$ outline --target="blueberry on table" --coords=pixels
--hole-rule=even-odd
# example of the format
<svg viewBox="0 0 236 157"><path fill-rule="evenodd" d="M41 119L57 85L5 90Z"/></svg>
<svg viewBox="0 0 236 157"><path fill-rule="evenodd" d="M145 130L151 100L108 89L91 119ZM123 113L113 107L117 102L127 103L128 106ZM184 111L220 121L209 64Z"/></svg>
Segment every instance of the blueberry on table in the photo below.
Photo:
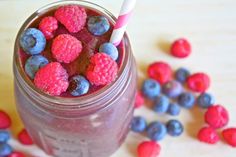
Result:
<svg viewBox="0 0 236 157"><path fill-rule="evenodd" d="M147 124L146 120L142 117L140 116L136 116L135 118L134 116L131 122L131 130L135 132L143 132L146 128Z"/></svg>
<svg viewBox="0 0 236 157"><path fill-rule="evenodd" d="M69 87L71 95L76 96L78 96L86 94L89 90L90 84L88 80L84 77L80 75L77 75L73 77L70 80L69 85L70 83Z"/></svg>
<svg viewBox="0 0 236 157"><path fill-rule="evenodd" d="M36 72L42 67L49 63L50 62L46 59L48 58L46 58L41 55L35 55L30 57L29 57L26 62L25 65L25 71L28 76L32 79L34 79L35 75Z"/></svg>
<svg viewBox="0 0 236 157"><path fill-rule="evenodd" d="M8 141L10 139L10 135L8 131L2 130L0 130L0 143L4 143Z"/></svg>
<svg viewBox="0 0 236 157"><path fill-rule="evenodd" d="M186 93L182 93L178 98L178 101L179 105L183 107L188 109L193 107L195 102L195 98L193 94L189 92L184 92Z"/></svg>
<svg viewBox="0 0 236 157"><path fill-rule="evenodd" d="M204 93L200 94L197 98L197 105L202 108L207 108L211 106L215 103L215 99L214 98L211 94L207 93Z"/></svg>
<svg viewBox="0 0 236 157"><path fill-rule="evenodd" d="M154 103L153 110L158 113L166 113L168 109L169 105L169 100L166 96L162 95L160 97L159 95L156 99L155 97Z"/></svg>
<svg viewBox="0 0 236 157"><path fill-rule="evenodd" d="M152 79L148 79L144 81L142 87L142 91L144 95L148 98L152 99L156 97L160 94L161 89L160 84L156 81Z"/></svg>
<svg viewBox="0 0 236 157"><path fill-rule="evenodd" d="M117 60L119 55L117 48L114 44L110 43L105 43L101 45L99 49L99 52L101 52L105 53L110 56L113 60Z"/></svg>
<svg viewBox="0 0 236 157"><path fill-rule="evenodd" d="M163 123L156 121L151 123L150 123L147 128L147 135L150 139L154 141L158 141L162 140L165 136L167 132L167 128L166 127Z"/></svg>
<svg viewBox="0 0 236 157"><path fill-rule="evenodd" d="M184 129L182 123L180 121L176 120L170 120L168 121L166 127L167 125L167 131L169 135L174 136L180 136L183 132Z"/></svg>
<svg viewBox="0 0 236 157"><path fill-rule="evenodd" d="M190 74L189 70L188 70L185 68L180 68L176 70L175 75L175 79L180 82L183 83L187 80L187 78Z"/></svg>
<svg viewBox="0 0 236 157"><path fill-rule="evenodd" d="M163 85L162 90L165 95L171 98L175 98L179 96L182 92L183 90L182 86L178 81L172 80L173 81L169 81Z"/></svg>
<svg viewBox="0 0 236 157"><path fill-rule="evenodd" d="M41 53L45 48L46 44L46 40L45 37L41 31L35 28L28 28L21 34L20 39L20 45L27 54L34 55Z"/></svg>
<svg viewBox="0 0 236 157"><path fill-rule="evenodd" d="M179 105L175 103L171 103L170 105L169 103L169 109L168 107L167 113L173 116L176 116L180 114L181 109Z"/></svg>
<svg viewBox="0 0 236 157"><path fill-rule="evenodd" d="M92 16L90 17L89 17L87 25L88 29L93 35L100 36L106 33L110 28L110 24L107 18L103 16Z"/></svg>
<svg viewBox="0 0 236 157"><path fill-rule="evenodd" d="M9 153L10 155L12 151L12 147L6 143L0 143L0 157L4 157L9 155Z"/></svg>

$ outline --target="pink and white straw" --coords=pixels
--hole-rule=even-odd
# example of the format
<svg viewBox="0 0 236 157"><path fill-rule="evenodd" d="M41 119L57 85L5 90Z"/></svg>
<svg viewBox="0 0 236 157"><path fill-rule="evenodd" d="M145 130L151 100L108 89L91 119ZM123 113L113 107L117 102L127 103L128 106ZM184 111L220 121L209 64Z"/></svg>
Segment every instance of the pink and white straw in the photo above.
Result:
<svg viewBox="0 0 236 157"><path fill-rule="evenodd" d="M131 16L135 6L136 0L124 0L123 4L121 8L120 13L115 25L111 36L110 41L112 43L116 46L120 43L122 39L126 29L126 27Z"/></svg>

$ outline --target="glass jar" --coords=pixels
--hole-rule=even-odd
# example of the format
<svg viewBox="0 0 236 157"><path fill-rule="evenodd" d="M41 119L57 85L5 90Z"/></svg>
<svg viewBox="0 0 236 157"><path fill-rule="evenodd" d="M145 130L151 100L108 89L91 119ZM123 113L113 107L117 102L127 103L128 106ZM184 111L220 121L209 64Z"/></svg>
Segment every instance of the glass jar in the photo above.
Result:
<svg viewBox="0 0 236 157"><path fill-rule="evenodd" d="M129 130L129 125L132 119L136 89L137 76L135 61L132 52L130 43L126 33L122 41L123 47L123 60L118 74L118 78L111 85L106 86L95 92L84 96L72 98L56 97L48 95L35 88L31 80L25 74L21 64L19 55L20 48L18 43L20 34L34 21L41 15L61 5L76 4L95 10L109 18L112 23L115 23L115 18L110 12L98 5L84 1L62 1L60 2L52 3L40 9L31 15L22 26L17 36L15 43L13 64L15 95L17 109L24 124L33 141L48 154L59 157L107 157L114 153L123 142Z"/></svg>

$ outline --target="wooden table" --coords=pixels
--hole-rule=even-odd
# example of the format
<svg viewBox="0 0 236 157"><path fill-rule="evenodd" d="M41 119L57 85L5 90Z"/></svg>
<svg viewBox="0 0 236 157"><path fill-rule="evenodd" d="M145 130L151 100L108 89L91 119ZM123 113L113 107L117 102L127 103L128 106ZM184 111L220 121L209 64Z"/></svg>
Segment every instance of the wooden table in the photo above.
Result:
<svg viewBox="0 0 236 157"><path fill-rule="evenodd" d="M216 98L216 102L223 105L229 110L231 119L230 120L229 126L236 126L236 101L235 97L236 91L236 86L234 81L236 81L236 0L193 0L189 1L183 0L147 0L143 1L139 0L134 15L128 26L128 31L133 47L133 52L136 58L139 68L140 82L145 78L147 65L154 61L161 60L166 61L176 68L183 66L188 67L193 72L197 72L202 71L208 73L211 77L212 82L210 91ZM12 58L14 41L16 34L24 20L34 11L38 8L55 0L43 0L39 1L21 0L1 0L0 3L0 98L0 108L5 110L12 115L13 122L12 131L14 135L23 127L15 110L13 91ZM236 157L236 150L221 142L213 146L203 144L196 140L196 133L203 124L203 112L196 108L190 111L184 110L181 111L181 116L177 117L185 124L185 131L181 138L166 137L161 143L162 148L161 156L166 157L200 157ZM168 50L170 42L179 37L185 37L191 41L193 48L193 54L188 58L183 60L174 58L168 54ZM131 157L135 156L136 147L140 141L147 139L139 134L130 133L125 143L112 157ZM165 116L159 116L146 107L144 107L134 113L145 116L149 122L155 120L159 120L165 122L169 119L175 117ZM96 3L106 7L117 16L123 0L92 0ZM32 147L24 147L14 140L9 141L18 149L22 149L32 155L42 157L47 157L34 146Z"/></svg>

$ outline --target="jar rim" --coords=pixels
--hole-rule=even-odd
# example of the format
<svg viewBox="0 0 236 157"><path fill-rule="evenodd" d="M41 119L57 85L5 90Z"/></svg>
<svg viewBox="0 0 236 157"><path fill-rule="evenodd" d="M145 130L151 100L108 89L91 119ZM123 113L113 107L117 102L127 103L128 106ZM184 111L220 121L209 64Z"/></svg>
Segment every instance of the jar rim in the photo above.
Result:
<svg viewBox="0 0 236 157"><path fill-rule="evenodd" d="M68 97L52 96L47 94L35 87L32 82L26 74L23 69L20 62L20 58L18 55L18 51L20 50L19 41L20 36L23 31L41 14L49 9L56 8L63 5L76 4L84 7L93 9L107 16L112 23L114 24L116 20L115 16L105 8L97 4L83 0L66 0L64 1L54 2L44 6L39 9L29 16L23 24L17 34L14 47L14 52L13 65L14 69L21 77L16 78L21 83L30 91L30 95L39 100L43 100L51 105L55 105L58 107L60 106L64 108L71 107L79 107L77 106L83 107L90 106L91 99L98 101L103 98L106 94L115 90L115 86L119 85L123 78L124 72L127 68L127 64L128 64L131 53L131 47L129 39L127 33L125 33L121 44L124 44L123 49L124 54L122 60L121 66L120 66L116 80L109 85L102 88L90 94L78 97L71 98L73 97L66 98ZM78 102L83 102L83 104L78 104Z"/></svg>

